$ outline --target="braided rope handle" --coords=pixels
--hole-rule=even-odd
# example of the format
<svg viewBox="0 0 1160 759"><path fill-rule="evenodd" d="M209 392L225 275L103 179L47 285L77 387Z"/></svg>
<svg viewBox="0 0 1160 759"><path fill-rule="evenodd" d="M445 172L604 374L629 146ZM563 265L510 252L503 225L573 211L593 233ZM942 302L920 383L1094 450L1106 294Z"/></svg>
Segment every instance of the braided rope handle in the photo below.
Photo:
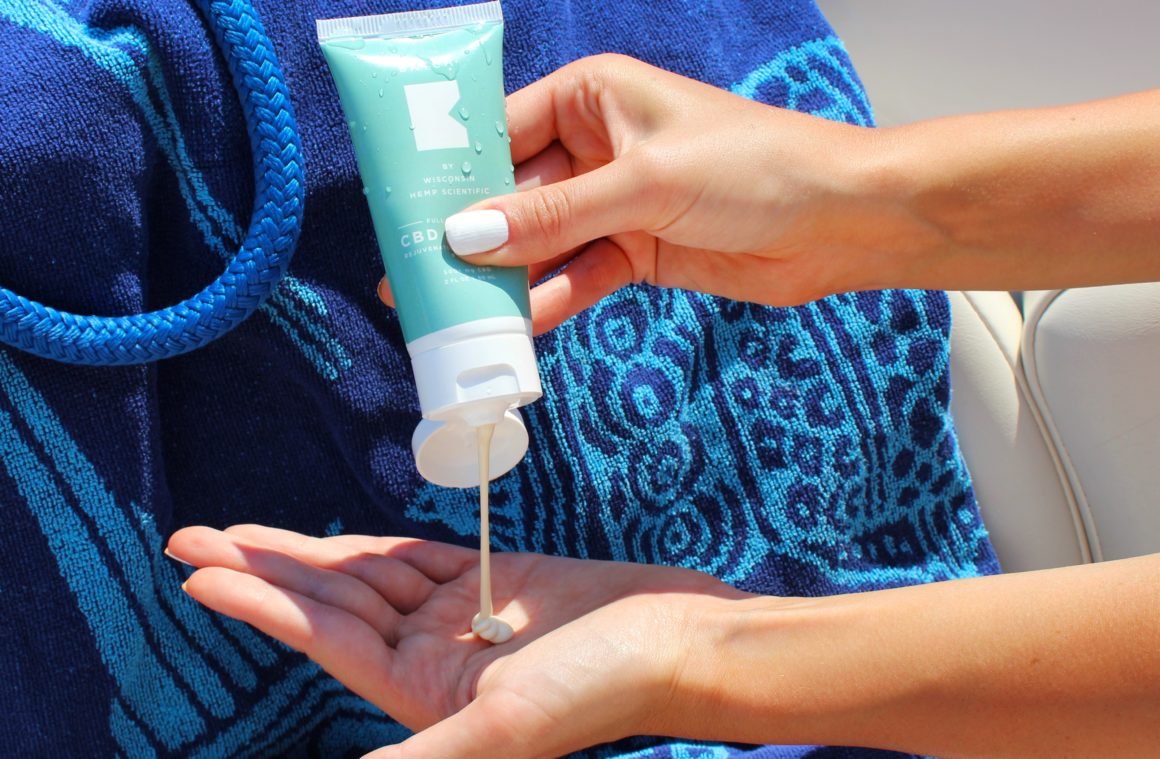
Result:
<svg viewBox="0 0 1160 759"><path fill-rule="evenodd" d="M92 365L123 365L149 362L174 356L202 347L237 326L265 301L285 273L295 249L302 224L305 183L301 146L287 87L270 41L249 0L196 0L211 23L216 40L226 60L245 113L255 164L255 202L251 224L241 247L221 276L199 293L167 309L124 317L81 316L59 311L0 288L0 342L48 358L70 363Z"/></svg>

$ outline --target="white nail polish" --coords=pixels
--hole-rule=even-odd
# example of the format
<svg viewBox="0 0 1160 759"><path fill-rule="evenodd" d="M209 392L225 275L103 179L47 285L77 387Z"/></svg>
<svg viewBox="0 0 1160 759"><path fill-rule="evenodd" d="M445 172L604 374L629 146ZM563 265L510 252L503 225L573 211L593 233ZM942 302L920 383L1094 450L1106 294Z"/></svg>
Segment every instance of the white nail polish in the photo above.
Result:
<svg viewBox="0 0 1160 759"><path fill-rule="evenodd" d="M169 552L169 551L166 547L163 551L164 555L173 560L179 563L183 564L187 566L194 567L192 564L176 556Z"/></svg>
<svg viewBox="0 0 1160 759"><path fill-rule="evenodd" d="M467 256L493 250L507 241L509 234L509 228L505 215L499 210L480 210L456 214L447 218L445 224L446 240L453 251L459 256Z"/></svg>

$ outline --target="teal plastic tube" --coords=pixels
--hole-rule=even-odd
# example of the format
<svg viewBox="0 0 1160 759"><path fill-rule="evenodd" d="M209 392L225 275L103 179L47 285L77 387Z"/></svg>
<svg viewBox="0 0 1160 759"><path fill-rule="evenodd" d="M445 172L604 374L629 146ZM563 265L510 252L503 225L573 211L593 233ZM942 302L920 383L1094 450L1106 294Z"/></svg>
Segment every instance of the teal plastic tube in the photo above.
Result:
<svg viewBox="0 0 1160 759"><path fill-rule="evenodd" d="M492 317L514 317L530 320L527 269L480 267L462 262L444 243L443 222L447 217L480 200L514 191L514 177L506 125L502 71L502 15L497 1L470 6L318 22L319 41L330 67L346 117L388 280L407 342L471 321Z"/></svg>
<svg viewBox="0 0 1160 759"><path fill-rule="evenodd" d="M530 440L518 409L543 395L532 342L527 268L480 267L463 262L445 245L444 220L480 200L514 191L514 177L507 131L502 73L502 15L498 1L446 9L320 21L317 31L344 109L382 257L410 355L422 417L411 442L419 472L433 483L453 487L479 486L478 427L493 426L488 470L493 478L513 468L525 454Z"/></svg>

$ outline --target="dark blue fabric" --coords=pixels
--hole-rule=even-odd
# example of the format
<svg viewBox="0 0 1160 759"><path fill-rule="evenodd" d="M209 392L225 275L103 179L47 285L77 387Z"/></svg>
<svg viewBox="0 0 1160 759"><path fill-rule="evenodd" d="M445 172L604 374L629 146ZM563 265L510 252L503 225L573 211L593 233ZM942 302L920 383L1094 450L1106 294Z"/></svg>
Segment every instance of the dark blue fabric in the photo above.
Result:
<svg viewBox="0 0 1160 759"><path fill-rule="evenodd" d="M298 655L247 628L201 609L179 592L183 572L160 553L166 536L181 525L259 522L311 533L403 534L472 544L478 528L474 495L425 485L414 470L408 443L418 410L399 327L373 294L381 269L343 117L312 31L315 18L404 9L396 0L256 2L288 75L309 170L306 223L289 277L259 313L225 338L194 354L146 367L84 369L0 349L0 600L0 698L4 752L17 756L347 756L400 739L406 733ZM546 397L527 411L533 446L524 464L498 482L493 499L494 540L500 549L674 564L704 569L751 591L821 595L997 572L948 417L947 300L937 293L890 292L840 296L798 309L773 310L640 286L623 291L537 342ZM0 0L0 282L21 294L78 313L125 314L167 305L201 288L221 270L249 216L254 181L243 116L203 19L181 0ZM617 50L762 100L864 125L872 118L846 54L808 0L512 2L506 3L507 85L517 88L582 55ZM716 758L748 750L637 741L592 754ZM782 747L749 750L754 757L877 756L880 752Z"/></svg>
<svg viewBox="0 0 1160 759"><path fill-rule="evenodd" d="M229 68L245 114L255 166L254 212L241 246L218 277L192 296L162 309L136 314L113 316L68 313L22 296L0 284L0 343L50 359L89 366L122 366L151 362L194 351L238 326L266 301L285 275L302 226L305 181L299 134L285 80L270 41L251 4L243 1L200 0L198 7L209 17L218 47ZM162 149L176 156L182 148L176 131L156 130ZM138 87L137 102L148 107L143 99L148 93Z"/></svg>

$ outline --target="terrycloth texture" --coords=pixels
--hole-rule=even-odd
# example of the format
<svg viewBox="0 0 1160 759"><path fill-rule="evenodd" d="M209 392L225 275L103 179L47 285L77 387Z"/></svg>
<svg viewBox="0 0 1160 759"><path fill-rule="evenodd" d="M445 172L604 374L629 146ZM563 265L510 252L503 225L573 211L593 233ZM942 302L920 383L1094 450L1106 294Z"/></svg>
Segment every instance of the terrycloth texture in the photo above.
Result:
<svg viewBox="0 0 1160 759"><path fill-rule="evenodd" d="M414 471L408 442L419 413L398 325L373 295L381 268L343 116L313 35L314 18L400 10L397 0L256 2L289 78L309 171L306 225L290 276L256 316L206 350L145 368L75 368L0 349L0 599L0 699L4 751L14 756L344 756L398 740L405 732L298 655L196 605L177 590L184 573L159 552L167 535L180 526L254 521L312 533L406 534L472 544L478 528L474 494L426 486ZM948 304L940 293L898 292L837 297L799 309L773 310L640 286L623 291L537 342L546 397L526 412L534 444L524 464L499 482L492 500L495 541L500 549L676 564L704 569L751 591L810 596L997 572L951 428L948 412ZM178 301L212 280L235 249L253 203L252 167L241 111L203 19L181 0L0 0L0 281L21 294L78 313L133 313ZM584 54L617 50L762 100L863 124L872 118L843 48L807 0L512 2L507 3L507 85L515 89ZM661 747L636 742L596 754L650 757L863 757L882 752L777 748Z"/></svg>
<svg viewBox="0 0 1160 759"><path fill-rule="evenodd" d="M196 350L235 328L265 302L286 274L302 226L305 182L299 135L286 83L270 41L252 5L244 0L225 2L200 0L198 6L209 19L222 56L226 60L246 118L255 163L255 207L241 248L215 280L189 298L158 310L122 316L74 314L31 300L0 285L0 343L50 359L89 366L126 366L160 360ZM143 87L137 94L146 97Z"/></svg>

